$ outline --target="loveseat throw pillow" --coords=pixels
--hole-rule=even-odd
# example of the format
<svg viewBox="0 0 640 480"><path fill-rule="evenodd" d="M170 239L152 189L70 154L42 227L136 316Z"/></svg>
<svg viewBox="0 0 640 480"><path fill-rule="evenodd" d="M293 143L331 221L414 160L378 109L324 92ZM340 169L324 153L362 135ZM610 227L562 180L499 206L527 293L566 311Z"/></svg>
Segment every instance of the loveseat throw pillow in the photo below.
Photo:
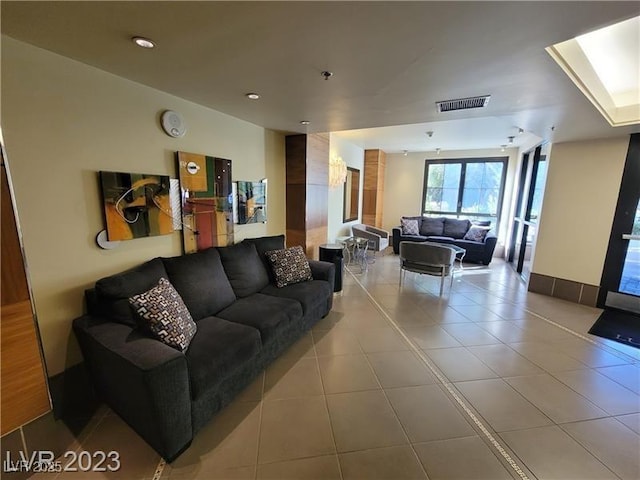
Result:
<svg viewBox="0 0 640 480"><path fill-rule="evenodd" d="M289 248L269 251L264 254L271 265L277 287L280 288L293 284L313 279L309 263L301 246L295 246Z"/></svg>
<svg viewBox="0 0 640 480"><path fill-rule="evenodd" d="M418 220L403 217L401 220L402 235L419 235L419 225Z"/></svg>
<svg viewBox="0 0 640 480"><path fill-rule="evenodd" d="M490 228L488 227L476 226L472 225L462 239L479 242L484 242L486 236Z"/></svg>
<svg viewBox="0 0 640 480"><path fill-rule="evenodd" d="M147 291L129 298L129 302L140 319L141 323L159 340L168 345L181 351L186 351L196 331L197 327L182 299L171 283L166 278L160 278L157 285Z"/></svg>

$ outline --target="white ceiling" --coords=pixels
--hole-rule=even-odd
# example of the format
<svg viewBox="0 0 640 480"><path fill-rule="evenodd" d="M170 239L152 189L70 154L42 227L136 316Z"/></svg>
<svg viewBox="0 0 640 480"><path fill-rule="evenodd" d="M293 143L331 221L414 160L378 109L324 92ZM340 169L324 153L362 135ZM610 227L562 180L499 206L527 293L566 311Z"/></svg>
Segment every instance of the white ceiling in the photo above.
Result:
<svg viewBox="0 0 640 480"><path fill-rule="evenodd" d="M389 152L500 147L513 134L517 145L539 139L562 141L621 135L640 131L639 125L612 128L543 49L548 46L640 14L639 2L154 2L19 2L1 1L1 29L4 34L270 129L288 132L321 132L360 129L342 135L365 148L380 148ZM491 100L487 108L440 114L435 110L435 101L490 94ZM154 50L139 49L129 39L135 35L151 38L158 44ZM260 92L262 99L250 102L244 95L249 92ZM330 70L335 75L325 81L320 72ZM310 120L310 126L301 126L300 120ZM518 127L527 132L517 136ZM435 131L431 139L425 131Z"/></svg>

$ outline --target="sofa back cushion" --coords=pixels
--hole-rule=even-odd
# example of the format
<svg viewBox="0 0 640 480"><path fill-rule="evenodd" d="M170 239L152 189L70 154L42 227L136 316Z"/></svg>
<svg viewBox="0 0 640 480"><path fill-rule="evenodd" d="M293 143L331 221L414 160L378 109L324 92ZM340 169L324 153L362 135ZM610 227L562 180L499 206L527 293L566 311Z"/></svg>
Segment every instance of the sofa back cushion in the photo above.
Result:
<svg viewBox="0 0 640 480"><path fill-rule="evenodd" d="M250 238L244 239L242 243L247 243L255 245L257 251L266 269L271 283L275 283L275 278L271 267L265 253L269 251L284 249L285 247L285 235L281 235L260 237L256 238Z"/></svg>
<svg viewBox="0 0 640 480"><path fill-rule="evenodd" d="M242 242L234 245L223 247L216 247L219 253L225 271L231 285L236 296L240 298L259 292L269 284L269 278L266 267L258 254L256 247L253 243L246 242Z"/></svg>
<svg viewBox="0 0 640 480"><path fill-rule="evenodd" d="M171 283L180 295L194 320L198 320L216 313L225 308L235 301L236 297L222 265L218 251L214 247L201 252L175 257L163 259L163 263Z"/></svg>
<svg viewBox="0 0 640 480"><path fill-rule="evenodd" d="M443 236L444 226L444 217L433 218L435 217L423 217L420 227L420 235L425 236Z"/></svg>
<svg viewBox="0 0 640 480"><path fill-rule="evenodd" d="M95 292L100 308L105 316L111 320L134 327L137 327L137 319L129 304L129 298L146 291L157 285L161 277L167 278L167 273L160 258L155 258L129 270L98 280L95 286Z"/></svg>
<svg viewBox="0 0 640 480"><path fill-rule="evenodd" d="M469 229L471 222L466 219L462 220L456 219L446 218L444 222L444 230L443 234L447 237L451 237L455 239L462 239Z"/></svg>

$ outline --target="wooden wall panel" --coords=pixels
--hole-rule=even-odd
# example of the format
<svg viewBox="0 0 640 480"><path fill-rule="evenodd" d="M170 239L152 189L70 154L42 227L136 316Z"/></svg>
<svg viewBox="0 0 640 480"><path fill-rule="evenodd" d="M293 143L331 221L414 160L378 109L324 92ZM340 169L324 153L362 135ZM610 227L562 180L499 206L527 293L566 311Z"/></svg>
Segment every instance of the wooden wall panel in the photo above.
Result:
<svg viewBox="0 0 640 480"><path fill-rule="evenodd" d="M318 134L308 136L307 147L307 176L306 181L307 185L328 185L329 173L329 138Z"/></svg>
<svg viewBox="0 0 640 480"><path fill-rule="evenodd" d="M49 398L44 371L42 365L38 340L33 323L33 318L30 301L26 300L12 305L2 305L1 310L0 372L1 378L0 394L1 400L0 421L1 425L0 434L5 434L38 417L50 410Z"/></svg>
<svg viewBox="0 0 640 480"><path fill-rule="evenodd" d="M1 203L1 235L2 305L0 311L0 434L3 435L40 416L50 410L49 396L44 367L31 304L28 286L13 208L6 170L3 163L1 180L2 184Z"/></svg>
<svg viewBox="0 0 640 480"><path fill-rule="evenodd" d="M329 136L320 134L294 135L286 137L286 176L287 180L286 195L286 218L287 246L302 245L308 257L314 259L318 259L318 246L327 242L329 151Z"/></svg>
<svg viewBox="0 0 640 480"><path fill-rule="evenodd" d="M2 250L1 275L1 299L2 305L11 304L29 299L29 292L26 277L24 270L23 259L13 211L13 206L10 193L8 186L8 181L4 165L2 167L2 190L0 202L2 221L2 226L0 230Z"/></svg>
<svg viewBox="0 0 640 480"><path fill-rule="evenodd" d="M365 150L364 174L363 189L363 223L378 227L382 227L382 220L384 188L384 177L386 165L386 156L385 152L376 149L374 150Z"/></svg>

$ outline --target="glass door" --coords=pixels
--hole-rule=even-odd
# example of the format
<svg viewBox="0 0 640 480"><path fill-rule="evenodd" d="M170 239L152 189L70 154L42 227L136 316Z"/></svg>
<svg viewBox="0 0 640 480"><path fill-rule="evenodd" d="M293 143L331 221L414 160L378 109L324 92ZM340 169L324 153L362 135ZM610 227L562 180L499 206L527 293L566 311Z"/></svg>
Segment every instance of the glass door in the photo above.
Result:
<svg viewBox="0 0 640 480"><path fill-rule="evenodd" d="M537 230L537 225L541 210L544 185L546 180L547 168L546 154L542 154L544 146L539 146L533 151L524 153L518 183L518 190L515 216L514 216L507 260L520 275L527 281L530 273Z"/></svg>
<svg viewBox="0 0 640 480"><path fill-rule="evenodd" d="M605 260L597 306L601 308L610 307L631 312L640 313L640 134L632 134L624 169L607 252Z"/></svg>
<svg viewBox="0 0 640 480"><path fill-rule="evenodd" d="M623 240L629 240L624 261L621 279L619 286L619 292L640 297L640 201L636 209L634 224L629 234L623 234Z"/></svg>

